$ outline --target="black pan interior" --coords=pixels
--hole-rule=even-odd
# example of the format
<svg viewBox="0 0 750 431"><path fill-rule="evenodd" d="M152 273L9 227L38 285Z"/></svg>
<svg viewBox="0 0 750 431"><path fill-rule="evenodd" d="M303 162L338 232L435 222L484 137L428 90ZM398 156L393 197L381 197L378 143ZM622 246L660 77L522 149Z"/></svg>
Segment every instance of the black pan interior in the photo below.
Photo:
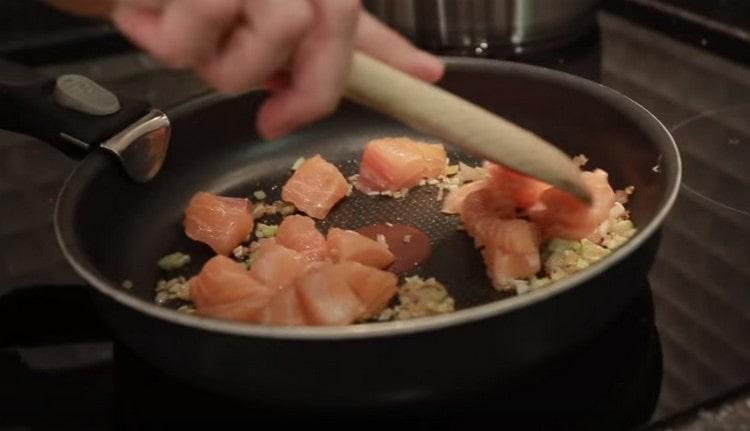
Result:
<svg viewBox="0 0 750 431"><path fill-rule="evenodd" d="M156 280L166 277L155 265L159 257L176 250L191 253L193 261L183 274L194 275L211 255L209 248L189 240L182 234L181 215L191 196L200 189L244 198L261 189L276 200L296 158L318 153L341 168L345 176L356 173L363 145L372 138L390 136L410 136L432 140L398 123L366 109L345 102L333 117L275 142L262 142L253 131L254 113L264 96L261 92L234 99L213 99L196 102L173 112L174 136L166 163L156 180L144 185L129 182L114 161L103 154L91 154L60 198L64 200L57 218L65 241L70 243L74 255L116 286L126 279L135 283L131 294L152 302ZM451 63L450 71L441 85L535 131L572 155L582 153L590 158L590 167L601 167L608 171L616 188L634 185L637 192L630 205L635 225L646 225L664 203L677 165L669 158L677 155L664 154L667 144L663 129L628 101L578 80L547 72L494 62L467 65L460 62ZM503 298L489 284L480 255L464 232L456 230L457 218L440 214L436 188L425 186L411 192L403 199L366 196L357 192L340 204L321 225L324 230L331 226L354 228L377 222L409 223L431 236L433 249L431 258L412 273L435 277L447 285L460 308ZM478 162L449 147L452 161ZM655 173L652 168L664 157L664 170Z"/></svg>

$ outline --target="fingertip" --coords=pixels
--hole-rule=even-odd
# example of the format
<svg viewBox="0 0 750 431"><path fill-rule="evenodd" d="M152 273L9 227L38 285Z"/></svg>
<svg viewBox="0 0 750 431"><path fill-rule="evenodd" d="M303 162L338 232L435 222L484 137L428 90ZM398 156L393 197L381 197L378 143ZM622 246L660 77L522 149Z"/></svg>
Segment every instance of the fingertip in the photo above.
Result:
<svg viewBox="0 0 750 431"><path fill-rule="evenodd" d="M445 70L445 64L437 57L424 51L420 51L415 60L415 66L414 74L419 78L429 82L435 82L440 80L444 76Z"/></svg>
<svg viewBox="0 0 750 431"><path fill-rule="evenodd" d="M285 135L299 128L306 126L335 112L338 104L338 98L334 95L326 93L319 94L307 92L297 88L291 87L272 94L260 107L257 116L256 128L260 135L267 139L275 139Z"/></svg>
<svg viewBox="0 0 750 431"><path fill-rule="evenodd" d="M256 120L256 128L261 137L267 140L274 140L286 134L294 127L289 124L289 120L285 115L283 110L278 109L278 100L277 96L272 96L262 104L258 112Z"/></svg>

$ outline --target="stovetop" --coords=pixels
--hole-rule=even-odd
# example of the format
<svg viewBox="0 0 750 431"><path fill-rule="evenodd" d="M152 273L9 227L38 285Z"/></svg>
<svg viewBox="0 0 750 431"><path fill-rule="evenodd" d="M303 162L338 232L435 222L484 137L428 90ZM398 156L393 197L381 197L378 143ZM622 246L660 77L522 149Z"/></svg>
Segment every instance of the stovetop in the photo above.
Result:
<svg viewBox="0 0 750 431"><path fill-rule="evenodd" d="M688 24L672 16L659 21L659 9L642 10L649 2L678 7L681 1L632 0L600 13L598 30L563 47L514 55L511 59L563 70L599 81L631 97L653 112L674 133L684 161L684 184L676 206L664 225L661 250L640 296L606 333L542 375L531 376L511 394L500 388L466 411L428 411L368 416L365 423L382 426L407 423L418 428L461 428L478 423L490 412L507 424L554 428L664 426L681 429L672 419L709 406L731 393L736 413L750 423L750 350L750 210L750 169L750 71L741 52L734 58L730 42L722 43L715 26L708 26L703 34L684 35ZM26 428L163 428L186 424L223 424L249 417L270 423L342 420L363 420L340 413L260 411L206 394L151 368L126 348L109 339L106 329L87 307L87 292L71 285L81 284L58 250L50 221L57 191L75 163L39 142L0 131L0 318L0 347L0 366L0 425L16 425ZM86 74L115 91L147 97L157 107L164 107L206 90L191 73L164 70L143 55L127 51L81 59L42 67L52 73L77 72ZM43 57L35 46L33 63ZM721 412L711 417L720 423Z"/></svg>
<svg viewBox="0 0 750 431"><path fill-rule="evenodd" d="M377 429L397 423L420 429L463 429L485 423L498 415L502 416L504 424L515 429L534 427L577 429L632 428L648 421L657 402L662 375L662 358L659 338L654 321L653 293L644 279L638 296L618 319L597 339L523 379L523 383L486 392L451 409L428 407L394 411L374 410L361 412L278 410L266 410L207 393L152 367L122 344L105 342L107 331L83 330L87 324L95 324L95 320L77 322L76 339L63 346L49 346L42 326L20 338L26 342L35 341L42 346L19 348L0 352L0 372L4 388L0 393L0 422L24 424L37 428L85 427L98 428L113 426L119 429L165 429L180 426L230 426L252 419L253 425L296 425L314 423L357 423L359 429ZM76 288L65 288L58 298L84 293ZM64 318L69 311L47 311L53 319ZM84 316L91 310L75 309Z"/></svg>
<svg viewBox="0 0 750 431"><path fill-rule="evenodd" d="M216 397L202 393L185 384L176 383L142 362L121 346L116 347L115 371L117 376L138 376L137 379L117 379L123 384L115 386L117 395L121 397L115 417L126 419L148 417L160 424L211 424L218 419L220 423L234 423L238 419L252 417L263 423L279 425L294 425L329 421L333 423L361 423L364 429L380 429L394 423L406 424L421 429L471 429L500 414L506 426L521 430L530 424L529 415L535 414L541 417L532 426L597 429L613 426L632 427L647 421L658 399L662 368L660 344L654 323L651 293L645 280L638 297L618 320L599 338L543 371L526 377L522 385L487 392L452 409L432 408L416 408L410 411L370 411L357 413L324 411L267 411L225 400L217 402ZM143 397L143 387L150 388L149 394ZM199 416L184 412L200 411Z"/></svg>

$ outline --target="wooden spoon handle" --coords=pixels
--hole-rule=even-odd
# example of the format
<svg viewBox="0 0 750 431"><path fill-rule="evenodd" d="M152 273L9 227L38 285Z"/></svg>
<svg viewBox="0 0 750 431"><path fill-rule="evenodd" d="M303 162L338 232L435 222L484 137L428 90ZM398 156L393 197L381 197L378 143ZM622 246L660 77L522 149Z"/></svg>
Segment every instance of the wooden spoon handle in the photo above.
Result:
<svg viewBox="0 0 750 431"><path fill-rule="evenodd" d="M591 203L591 197L581 178L579 169L564 152L533 133L451 93L412 77L362 53L355 52L345 90L345 94L349 99L390 116L418 130L451 144L476 156L500 163L515 170L543 181L571 194L586 203Z"/></svg>

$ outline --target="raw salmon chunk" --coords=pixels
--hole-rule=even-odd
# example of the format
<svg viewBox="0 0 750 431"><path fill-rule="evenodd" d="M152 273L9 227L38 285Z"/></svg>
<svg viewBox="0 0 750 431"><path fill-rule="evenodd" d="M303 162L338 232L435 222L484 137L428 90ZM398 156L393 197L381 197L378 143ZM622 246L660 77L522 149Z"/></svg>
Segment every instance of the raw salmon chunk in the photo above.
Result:
<svg viewBox="0 0 750 431"><path fill-rule="evenodd" d="M278 289L292 285L296 277L307 269L308 264L301 254L293 250L279 244L272 238L263 240L258 250L249 272L251 276L267 286Z"/></svg>
<svg viewBox="0 0 750 431"><path fill-rule="evenodd" d="M360 166L360 170L357 188L363 192L380 191L397 191L417 185L422 178L433 178L443 174L447 164L447 156L445 150L441 144L429 144L418 142L408 138L384 138L371 141L366 145Z"/></svg>
<svg viewBox="0 0 750 431"><path fill-rule="evenodd" d="M265 291L262 295L253 295L231 302L204 307L196 308L196 312L201 315L227 320L250 322L259 322L264 311L268 306L269 302L276 296L274 290L270 289Z"/></svg>
<svg viewBox="0 0 750 431"><path fill-rule="evenodd" d="M259 322L270 325L295 326L302 325L306 325L308 321L297 291L296 286L289 286L278 291L268 303L259 316Z"/></svg>
<svg viewBox="0 0 750 431"><path fill-rule="evenodd" d="M484 246L482 253L487 267L487 272L496 288L501 289L507 286L510 280L530 277L537 273L541 267L539 248L541 241L541 237L538 226L531 222L521 219L502 219L489 217L477 221L475 227L476 240Z"/></svg>
<svg viewBox="0 0 750 431"><path fill-rule="evenodd" d="M252 277L243 265L227 257L219 255L212 258L205 263L199 274L190 281L190 296L197 309L204 307L235 301L242 298L255 295L262 295L270 289Z"/></svg>
<svg viewBox="0 0 750 431"><path fill-rule="evenodd" d="M354 261L366 265L378 268L384 268L391 264L394 260L394 255L389 250L387 245L369 238L354 231L335 228L331 228L328 233L327 238L328 255L336 262L345 261Z"/></svg>
<svg viewBox="0 0 750 431"><path fill-rule="evenodd" d="M299 215L292 215L284 218L278 228L275 238L277 243L300 253L306 259L310 261L318 261L322 260L326 257L327 251L326 240L322 233L317 230L314 220L308 217Z"/></svg>
<svg viewBox="0 0 750 431"><path fill-rule="evenodd" d="M468 234L475 238L478 243L481 243L481 238L477 238L475 225L480 220L486 218L493 218L510 219L515 217L516 213L515 203L510 195L505 191L489 187L485 187L470 193L465 197L461 206L460 214L460 218Z"/></svg>
<svg viewBox="0 0 750 431"><path fill-rule="evenodd" d="M191 199L185 213L184 222L185 232L188 237L196 241L206 243L218 254L227 255L249 236L253 227L253 219L251 215L252 206L248 199L225 197L205 192L198 192Z"/></svg>
<svg viewBox="0 0 750 431"><path fill-rule="evenodd" d="M608 181L608 174L599 168L592 172L586 171L581 174L583 180L592 195L592 204L587 206L566 193L554 188L547 189L540 195L541 209L530 212L530 217L539 224L546 239L555 238L578 240L585 238L594 232L598 225L607 219L610 210L615 202L615 194Z"/></svg>
<svg viewBox="0 0 750 431"><path fill-rule="evenodd" d="M391 299L397 292L398 277L394 274L390 272L381 270L355 262L342 262L334 265L335 270L342 274L350 287L365 307L364 311L358 318L358 320L370 319L376 317L388 304Z"/></svg>
<svg viewBox="0 0 750 431"><path fill-rule="evenodd" d="M487 270L488 275L492 281L494 287L498 290L504 290L512 287L510 281L517 279L522 279L530 277L537 273L541 267L539 253L529 254L517 254L507 253L501 250L489 248L482 250L482 253Z"/></svg>
<svg viewBox="0 0 750 431"><path fill-rule="evenodd" d="M525 209L531 207L539 202L539 198L542 192L551 187L550 185L530 177L524 175L503 166L489 162L485 162L484 166L487 170L489 174L489 186L505 191L509 194L518 208Z"/></svg>
<svg viewBox="0 0 750 431"><path fill-rule="evenodd" d="M300 210L312 217L319 219L324 219L336 203L349 194L349 187L347 181L338 169L332 164L323 159L320 155L315 155L302 163L292 176L282 188L282 199L293 204Z"/></svg>
<svg viewBox="0 0 750 431"><path fill-rule="evenodd" d="M508 219L486 218L476 222L476 236L480 237L485 247L490 248L494 248L517 254L537 253L541 242L541 238L538 226L533 223L523 219Z"/></svg>
<svg viewBox="0 0 750 431"><path fill-rule="evenodd" d="M469 194L485 187L488 181L484 180L475 181L462 185L457 189L450 192L443 202L441 210L443 213L450 214L459 214L464 201Z"/></svg>
<svg viewBox="0 0 750 431"><path fill-rule="evenodd" d="M364 314L367 308L350 287L344 275L338 268L336 264L326 264L305 273L296 280L295 285L309 323L316 325L342 325L351 323Z"/></svg>
<svg viewBox="0 0 750 431"><path fill-rule="evenodd" d="M224 256L219 255L209 260L198 275L190 280L189 285L191 298L198 314L222 319L253 322L258 320L259 315L276 291L264 285L251 277L244 266Z"/></svg>
<svg viewBox="0 0 750 431"><path fill-rule="evenodd" d="M445 174L448 162L447 154L442 144L430 144L417 142L418 149L421 152L424 163L422 169L423 178L435 178L441 175Z"/></svg>

